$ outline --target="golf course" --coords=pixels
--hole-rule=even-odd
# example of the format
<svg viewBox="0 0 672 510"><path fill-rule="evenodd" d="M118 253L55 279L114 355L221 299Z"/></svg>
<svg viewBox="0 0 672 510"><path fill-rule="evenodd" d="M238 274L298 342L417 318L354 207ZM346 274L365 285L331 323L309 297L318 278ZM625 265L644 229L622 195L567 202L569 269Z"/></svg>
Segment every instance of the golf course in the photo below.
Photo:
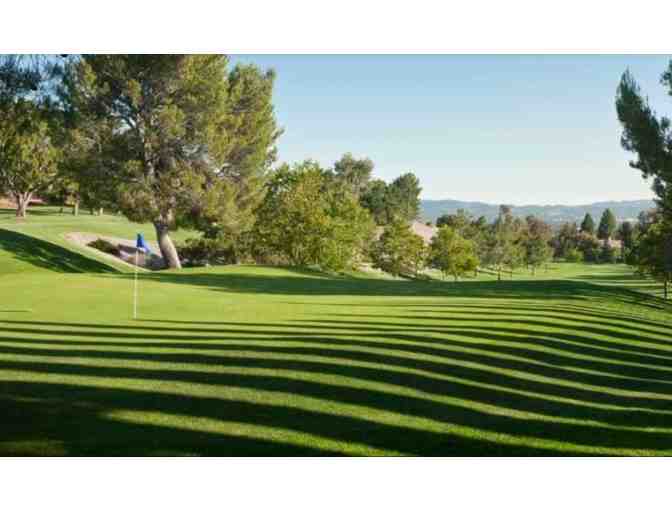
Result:
<svg viewBox="0 0 672 510"><path fill-rule="evenodd" d="M424 455L428 456L631 455L672 455L672 306L661 300L661 285L638 276L625 264L550 263L533 276L522 270L499 281L489 273L460 280L412 280L359 272L331 273L285 267L232 265L140 272L138 319L132 319L134 269L66 241L67 232L87 232L133 239L138 231L153 240L153 226L129 223L123 216L60 213L56 207L34 207L26 219L17 221L12 210L0 210L0 455ZM190 234L179 230L174 237L179 241Z"/></svg>

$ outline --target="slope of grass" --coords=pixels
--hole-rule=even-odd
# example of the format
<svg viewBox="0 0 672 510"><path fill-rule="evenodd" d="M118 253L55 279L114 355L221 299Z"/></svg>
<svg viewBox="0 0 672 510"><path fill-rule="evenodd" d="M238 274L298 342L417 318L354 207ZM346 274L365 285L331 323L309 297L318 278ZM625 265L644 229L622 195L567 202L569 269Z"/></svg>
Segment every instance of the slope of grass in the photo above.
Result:
<svg viewBox="0 0 672 510"><path fill-rule="evenodd" d="M40 247L42 252L52 251L56 254L58 246L71 252L70 258L80 255L86 260L71 261L73 271L102 271L102 266L95 269L91 264L97 262L106 267L105 271L115 271L128 272L129 268L125 264L112 262L108 258L96 256L94 251L76 246L65 239L65 234L73 232L87 232L129 239L134 239L137 233L141 233L149 240L156 238L153 225L131 223L120 215L112 215L94 216L83 210L78 216L73 216L67 208L62 214L58 207L42 206L32 206L26 219L16 220L14 211L9 209L0 209L0 274L12 272L30 272L41 268L47 270L58 268L48 266L49 262L36 260L42 256L30 253L31 249L22 249L30 245L20 241L17 250L8 245L17 241L17 236L24 236L19 239L31 241ZM196 234L185 230L181 230L170 235L176 241L181 241ZM52 261L62 257L67 257L64 252L59 252Z"/></svg>
<svg viewBox="0 0 672 510"><path fill-rule="evenodd" d="M320 455L325 454L488 455L672 455L672 317L670 308L656 297L617 284L630 276L624 266L554 266L547 275L509 281L422 282L329 276L311 271L245 266L170 271L140 275L140 320L131 320L133 280L129 273L99 271L95 261L84 262L75 256L43 250L38 260L16 258L24 239L0 245L0 263L19 259L24 269L0 275L0 455ZM129 228L122 225L104 226L91 221L91 232ZM42 239L40 227L26 223L25 231Z"/></svg>

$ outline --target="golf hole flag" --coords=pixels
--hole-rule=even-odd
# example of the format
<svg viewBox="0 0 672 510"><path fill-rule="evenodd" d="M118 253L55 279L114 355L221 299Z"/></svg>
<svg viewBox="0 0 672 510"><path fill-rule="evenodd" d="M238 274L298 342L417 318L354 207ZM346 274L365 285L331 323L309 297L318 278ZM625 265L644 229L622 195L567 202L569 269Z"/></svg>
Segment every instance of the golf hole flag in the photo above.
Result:
<svg viewBox="0 0 672 510"><path fill-rule="evenodd" d="M145 240L142 234L138 233L136 240L135 266L134 289L133 316L134 320L137 318L138 298L138 280L137 276L138 272L138 255L141 251L144 254L151 254L151 250Z"/></svg>
<svg viewBox="0 0 672 510"><path fill-rule="evenodd" d="M136 246L137 251L141 251L146 254L150 254L151 253L151 249L150 248L146 242L142 234L138 233L137 235Z"/></svg>

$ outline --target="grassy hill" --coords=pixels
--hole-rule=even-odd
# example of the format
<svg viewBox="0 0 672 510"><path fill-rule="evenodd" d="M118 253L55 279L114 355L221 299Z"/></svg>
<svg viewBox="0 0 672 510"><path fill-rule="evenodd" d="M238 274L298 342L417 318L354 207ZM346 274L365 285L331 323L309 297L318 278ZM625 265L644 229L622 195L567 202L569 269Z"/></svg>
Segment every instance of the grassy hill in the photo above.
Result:
<svg viewBox="0 0 672 510"><path fill-rule="evenodd" d="M0 218L0 366L0 455L311 455L332 454L485 455L672 455L672 314L656 295L657 285L634 277L626 266L552 265L547 271L499 282L486 275L464 282L415 282L358 277L337 277L285 268L230 266L141 274L140 320L131 320L132 273L91 257L89 250L75 251L61 236L70 231L88 231L130 238L138 228L117 217L65 217L48 210L18 225L11 217Z"/></svg>

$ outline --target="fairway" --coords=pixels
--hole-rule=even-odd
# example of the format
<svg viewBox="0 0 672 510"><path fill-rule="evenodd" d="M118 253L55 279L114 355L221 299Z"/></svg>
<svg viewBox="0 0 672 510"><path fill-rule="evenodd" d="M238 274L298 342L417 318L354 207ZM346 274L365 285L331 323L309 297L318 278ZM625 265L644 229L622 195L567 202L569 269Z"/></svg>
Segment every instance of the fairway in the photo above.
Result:
<svg viewBox="0 0 672 510"><path fill-rule="evenodd" d="M335 276L284 268L232 266L141 274L140 320L131 320L132 275L70 248L61 236L83 223L53 212L34 216L18 228L9 217L0 226L2 304L0 308L0 455L672 455L672 348L670 311L655 294L655 285L632 276L626 266L551 265L548 271L498 282L481 278L462 282L414 282L353 275ZM92 230L131 237L136 227L116 217L88 218Z"/></svg>

